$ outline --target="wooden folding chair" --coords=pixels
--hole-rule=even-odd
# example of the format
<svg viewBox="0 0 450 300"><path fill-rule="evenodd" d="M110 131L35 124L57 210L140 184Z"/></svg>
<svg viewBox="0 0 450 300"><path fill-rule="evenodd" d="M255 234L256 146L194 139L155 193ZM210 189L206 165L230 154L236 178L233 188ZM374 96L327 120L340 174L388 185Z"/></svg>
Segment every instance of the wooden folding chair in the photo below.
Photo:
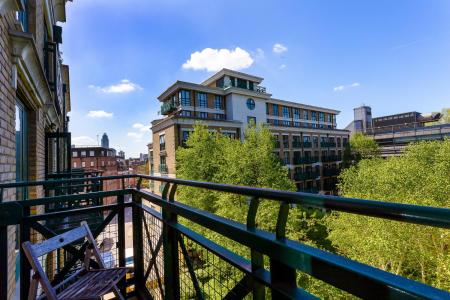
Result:
<svg viewBox="0 0 450 300"><path fill-rule="evenodd" d="M113 292L118 299L124 299L117 286L117 284L126 274L129 268L115 268L105 269L104 264L95 240L86 222L82 222L80 227L74 229L36 244L32 244L28 241L23 243L22 246L26 256L34 272L29 290L28 300L36 299L37 295L38 284L40 283L46 297L50 300L99 299L106 294ZM48 253L56 250L86 237L88 241L84 257L84 266L65 279L59 284L52 286L41 265L38 258ZM93 269L89 267L92 256L94 256L96 261L101 269ZM57 293L58 289L62 288L67 285L67 287Z"/></svg>

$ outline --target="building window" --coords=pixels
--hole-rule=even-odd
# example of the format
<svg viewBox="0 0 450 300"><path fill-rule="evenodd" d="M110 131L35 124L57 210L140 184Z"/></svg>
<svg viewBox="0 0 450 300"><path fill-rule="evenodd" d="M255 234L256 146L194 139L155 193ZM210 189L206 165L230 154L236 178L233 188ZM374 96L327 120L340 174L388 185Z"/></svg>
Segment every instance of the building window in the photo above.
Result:
<svg viewBox="0 0 450 300"><path fill-rule="evenodd" d="M237 78L237 87L240 88L247 89L247 81L243 79Z"/></svg>
<svg viewBox="0 0 450 300"><path fill-rule="evenodd" d="M303 118L304 120L308 120L308 111L304 110L303 111Z"/></svg>
<svg viewBox="0 0 450 300"><path fill-rule="evenodd" d="M78 152L77 151L73 151L72 153L72 157L77 157L78 156Z"/></svg>
<svg viewBox="0 0 450 300"><path fill-rule="evenodd" d="M179 93L179 97L181 105L182 106L191 106L190 95L190 91L185 90L181 90Z"/></svg>
<svg viewBox="0 0 450 300"><path fill-rule="evenodd" d="M251 125L255 125L256 123L256 117L254 117L248 116L247 119L247 123Z"/></svg>
<svg viewBox="0 0 450 300"><path fill-rule="evenodd" d="M217 109L223 109L222 98L222 96L216 95L215 94L214 101L214 108Z"/></svg>
<svg viewBox="0 0 450 300"><path fill-rule="evenodd" d="M319 122L324 122L324 113L323 112L319 112Z"/></svg>
<svg viewBox="0 0 450 300"><path fill-rule="evenodd" d="M246 103L249 110L254 110L255 108L255 102L252 98L248 98Z"/></svg>
<svg viewBox="0 0 450 300"><path fill-rule="evenodd" d="M332 118L331 114L327 114L327 122L331 123L332 122Z"/></svg>
<svg viewBox="0 0 450 300"><path fill-rule="evenodd" d="M294 127L300 127L301 125L301 123L299 122L294 122Z"/></svg>
<svg viewBox="0 0 450 300"><path fill-rule="evenodd" d="M283 145L284 148L289 148L289 136L287 135L282 135Z"/></svg>
<svg viewBox="0 0 450 300"><path fill-rule="evenodd" d="M289 151L284 151L284 164L286 165L290 164L290 155Z"/></svg>
<svg viewBox="0 0 450 300"><path fill-rule="evenodd" d="M183 131L182 132L182 143L185 144L189 137L190 133L190 131L185 130Z"/></svg>
<svg viewBox="0 0 450 300"><path fill-rule="evenodd" d="M86 151L81 151L81 157L86 157Z"/></svg>
<svg viewBox="0 0 450 300"><path fill-rule="evenodd" d="M105 165L105 161L101 161L101 166L104 167Z"/></svg>
<svg viewBox="0 0 450 300"><path fill-rule="evenodd" d="M207 119L208 117L208 116L207 112L198 112L198 117L203 119Z"/></svg>
<svg viewBox="0 0 450 300"><path fill-rule="evenodd" d="M207 94L205 93L197 93L197 98L199 107L206 108L207 106Z"/></svg>
<svg viewBox="0 0 450 300"><path fill-rule="evenodd" d="M18 19L20 22L23 28L24 32L28 32L28 3L27 5L28 0L21 0L22 4L25 9L23 11L19 11L18 14Z"/></svg>
<svg viewBox="0 0 450 300"><path fill-rule="evenodd" d="M91 150L90 152L89 150L89 156L93 157L94 155L95 157L94 153L95 152Z"/></svg>
<svg viewBox="0 0 450 300"><path fill-rule="evenodd" d="M277 116L278 116L278 105L276 104L272 104L272 115Z"/></svg>
<svg viewBox="0 0 450 300"><path fill-rule="evenodd" d="M293 115L294 119L300 119L300 113L298 108L293 108Z"/></svg>
<svg viewBox="0 0 450 300"><path fill-rule="evenodd" d="M160 150L161 151L165 150L165 134L163 134L159 136Z"/></svg>
<svg viewBox="0 0 450 300"><path fill-rule="evenodd" d="M181 110L180 116L185 117L190 117L192 116L192 112L190 111L183 110L182 112Z"/></svg>
<svg viewBox="0 0 450 300"><path fill-rule="evenodd" d="M161 156L160 159L160 173L164 173L167 174L168 172L167 166L166 163L166 158L165 156Z"/></svg>
<svg viewBox="0 0 450 300"><path fill-rule="evenodd" d="M266 103L266 115L269 115L269 103Z"/></svg>
<svg viewBox="0 0 450 300"><path fill-rule="evenodd" d="M311 114L311 120L316 121L316 112L312 111Z"/></svg>
<svg viewBox="0 0 450 300"><path fill-rule="evenodd" d="M94 167L94 161L91 161L90 164L91 167Z"/></svg>
<svg viewBox="0 0 450 300"><path fill-rule="evenodd" d="M87 164L83 161L81 164L82 167L84 168L86 165Z"/></svg>
<svg viewBox="0 0 450 300"><path fill-rule="evenodd" d="M222 120L225 119L225 115L223 114L217 114L219 113L213 115L214 119Z"/></svg>
<svg viewBox="0 0 450 300"><path fill-rule="evenodd" d="M289 118L289 108L285 106L283 106L282 109L282 114L284 118Z"/></svg>
<svg viewBox="0 0 450 300"><path fill-rule="evenodd" d="M313 136L313 146L317 148L318 146L319 148L319 143L318 136Z"/></svg>
<svg viewBox="0 0 450 300"><path fill-rule="evenodd" d="M77 168L77 163L75 161L73 164L73 168Z"/></svg>

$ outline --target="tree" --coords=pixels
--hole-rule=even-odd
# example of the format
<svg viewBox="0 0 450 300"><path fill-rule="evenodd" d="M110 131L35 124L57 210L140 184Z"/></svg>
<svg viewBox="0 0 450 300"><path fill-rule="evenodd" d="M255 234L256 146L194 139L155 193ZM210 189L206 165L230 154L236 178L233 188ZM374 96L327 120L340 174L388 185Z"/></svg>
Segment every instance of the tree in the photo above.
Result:
<svg viewBox="0 0 450 300"><path fill-rule="evenodd" d="M327 222L330 232L330 238L341 254L387 271L427 283L443 289L450 289L450 235L448 230L387 220L344 213L333 213ZM375 158L362 160L356 165L352 166L341 173L339 189L343 196L367 199L378 199L383 201L440 207L450 207L450 140L443 141L423 142L409 145L402 156L385 159Z"/></svg>
<svg viewBox="0 0 450 300"><path fill-rule="evenodd" d="M275 142L271 133L264 125L251 125L245 131L245 140L232 139L215 132L209 132L206 126L197 124L186 142L186 147L177 149L177 177L187 179L220 183L294 191L296 190L295 184L289 179L287 167L283 166L278 156L273 153ZM209 211L226 218L245 223L249 205L248 198L237 195L181 186L178 191L177 199L191 206ZM327 238L327 230L323 223L324 213L318 210L303 208L299 206L290 209L287 227L287 236L291 239L332 251L331 244ZM274 232L280 204L276 201L261 199L256 220L258 228ZM189 227L208 238L242 256L249 258L250 254L249 248L245 247L193 223L184 221ZM220 267L224 282L230 279L226 277L233 273L227 265L223 263ZM209 269L218 267L205 265L199 272L203 274L210 274ZM299 276L299 284L312 286L311 281ZM204 277L201 281L207 282L208 278Z"/></svg>
<svg viewBox="0 0 450 300"><path fill-rule="evenodd" d="M352 135L350 139L350 146L351 152L353 156L354 161L357 162L361 160L361 159L374 158L379 156L379 147L375 141L362 133L357 133Z"/></svg>

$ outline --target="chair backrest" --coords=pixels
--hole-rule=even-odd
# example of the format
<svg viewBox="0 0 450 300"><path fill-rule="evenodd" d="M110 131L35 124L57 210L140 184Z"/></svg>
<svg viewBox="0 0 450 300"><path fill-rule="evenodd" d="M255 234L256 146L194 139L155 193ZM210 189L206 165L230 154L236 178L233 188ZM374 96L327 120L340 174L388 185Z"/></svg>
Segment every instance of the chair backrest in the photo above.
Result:
<svg viewBox="0 0 450 300"><path fill-rule="evenodd" d="M37 282L38 280L41 284L43 289L48 299L53 300L57 299L55 288L51 286L51 284L39 260L39 257L66 246L78 240L87 239L94 253L91 252L88 246L86 249L85 257L84 259L85 267L89 269L89 261L91 256L93 253L101 269L104 268L104 264L100 255L100 253L95 240L86 222L83 221L80 227L71 230L36 244L32 244L28 241L23 243L22 247L27 258L31 266L35 273L33 276L33 284L36 284L30 291L29 299L34 297L30 295L37 292Z"/></svg>

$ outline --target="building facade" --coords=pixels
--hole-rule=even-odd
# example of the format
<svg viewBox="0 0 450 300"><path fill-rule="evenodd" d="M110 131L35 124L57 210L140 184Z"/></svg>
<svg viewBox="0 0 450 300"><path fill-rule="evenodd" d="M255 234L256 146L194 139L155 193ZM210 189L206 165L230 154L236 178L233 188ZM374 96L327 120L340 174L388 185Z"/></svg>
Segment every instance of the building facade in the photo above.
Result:
<svg viewBox="0 0 450 300"><path fill-rule="evenodd" d="M162 103L161 114L166 116L151 123L153 141L149 157L153 160L150 164L152 174L175 176L175 152L187 139L196 121L200 120L211 129L233 138L243 138L245 128L250 122L267 124L276 139L276 153L289 169L290 175L295 182L299 191L319 191L330 194L334 188L342 159L344 146L348 143L349 131L336 129L336 117L340 111L273 98L261 84L263 78L227 69L223 69L200 84L177 81L157 98Z"/></svg>
<svg viewBox="0 0 450 300"><path fill-rule="evenodd" d="M24 1L12 0L2 0L0 4L0 86L0 182L4 183L13 181L42 180L50 173L68 168L67 151L61 156L62 151L58 151L65 141L67 150L68 113L70 109L69 67L63 64L59 48L62 41L62 29L56 22L66 22L65 5L67 1L33 0ZM8 274L0 274L0 290L7 290L8 299L12 299L15 291L15 261L16 257L15 228L10 227L8 231L8 246L0 239L0 253L9 257ZM3 201L42 197L44 192L40 186L27 189L10 189L3 191Z"/></svg>
<svg viewBox="0 0 450 300"><path fill-rule="evenodd" d="M429 113L425 114L417 112L408 112L397 114L383 116L372 118L371 113L371 108L367 106L364 106L354 109L355 113L354 120L346 127L352 134L358 132L366 134L375 140L380 147L381 157L386 157L400 155L408 144L414 142L428 140L441 140L446 137L450 137L450 123L440 122L442 115L441 113Z"/></svg>

